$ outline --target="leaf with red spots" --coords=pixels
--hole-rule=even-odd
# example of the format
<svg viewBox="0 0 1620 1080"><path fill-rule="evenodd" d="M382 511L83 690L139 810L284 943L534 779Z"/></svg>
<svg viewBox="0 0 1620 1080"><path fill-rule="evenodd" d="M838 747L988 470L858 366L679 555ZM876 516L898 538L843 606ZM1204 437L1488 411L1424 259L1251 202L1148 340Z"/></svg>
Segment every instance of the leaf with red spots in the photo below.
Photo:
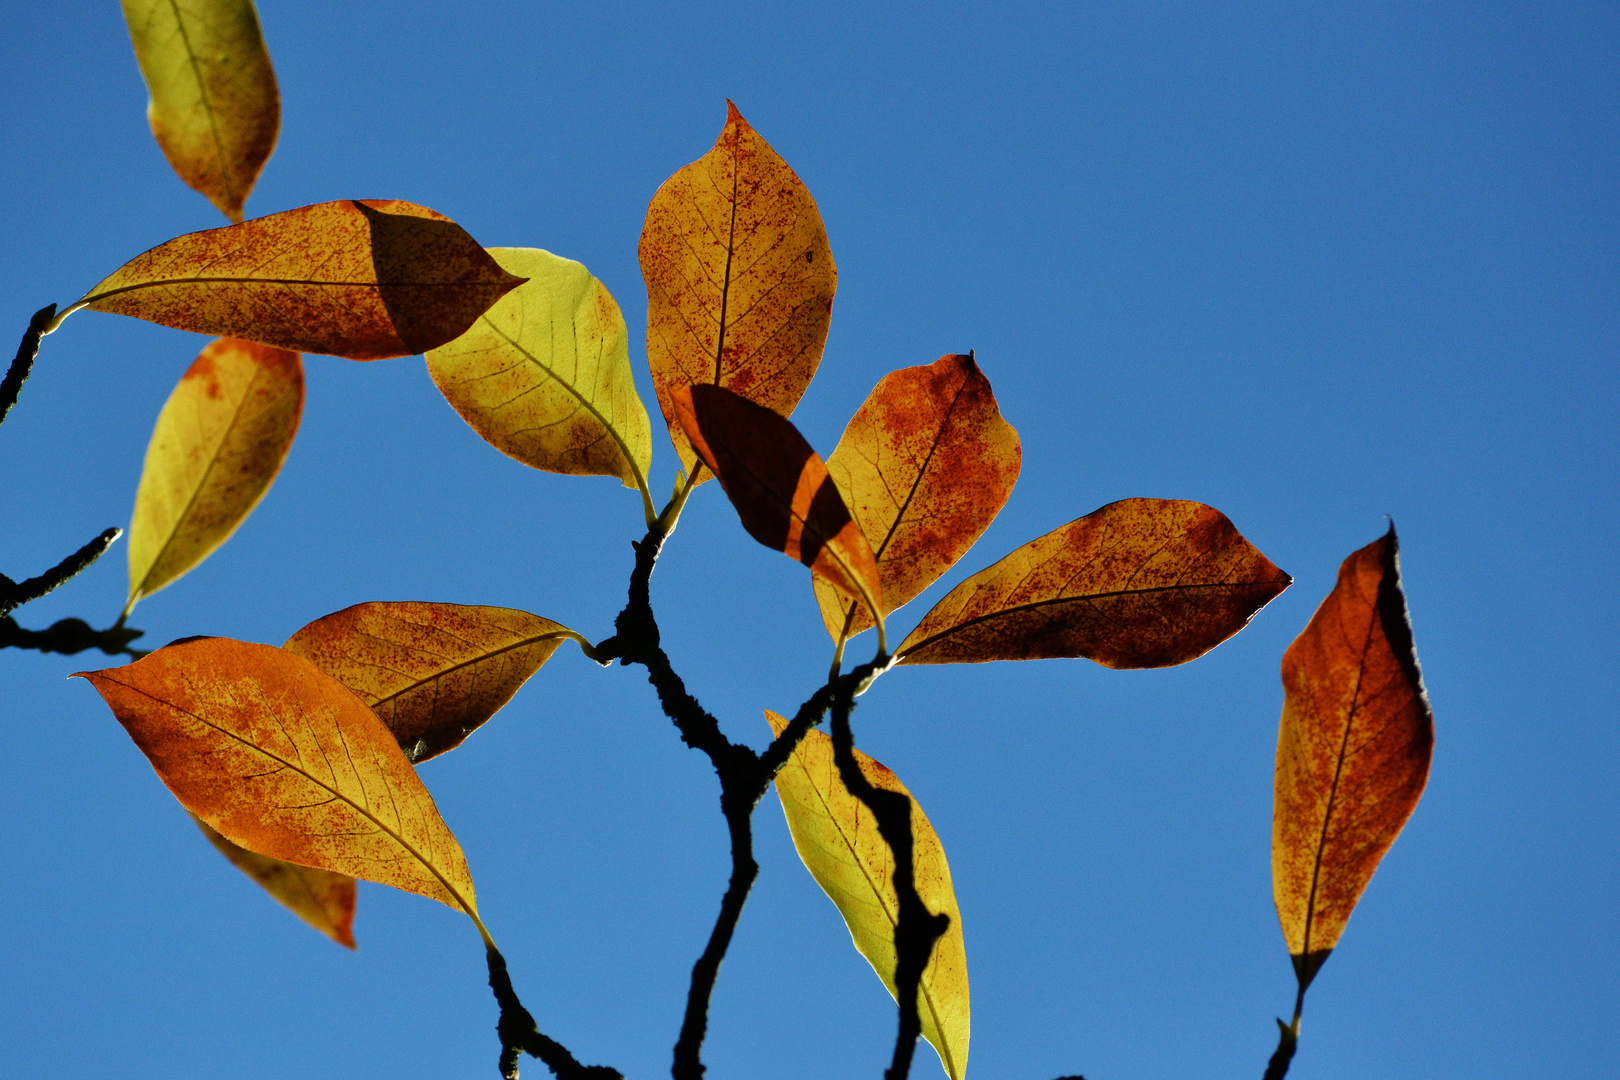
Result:
<svg viewBox="0 0 1620 1080"><path fill-rule="evenodd" d="M1360 896L1419 801L1429 773L1433 742L1433 718L1419 669L1399 571L1397 538L1392 525L1387 534L1345 559L1334 588L1284 655L1281 671L1285 692L1276 763L1272 860L1275 901L1302 995L1337 943Z"/></svg>
<svg viewBox="0 0 1620 1080"><path fill-rule="evenodd" d="M650 203L638 253L648 293L647 351L655 392L683 466L690 472L697 458L676 413L675 392L700 383L720 386L788 417L812 380L825 346L837 276L820 213L805 184L728 101L728 120L711 152L676 172L658 189Z"/></svg>
<svg viewBox="0 0 1620 1080"><path fill-rule="evenodd" d="M910 601L954 564L982 534L1008 499L1020 471L1021 449L1017 433L1000 415L991 387L971 355L947 355L931 365L902 369L883 378L851 420L826 466L876 557L885 615ZM815 590L826 628L838 644L874 625L864 607L817 580Z"/></svg>
<svg viewBox="0 0 1620 1080"><path fill-rule="evenodd" d="M304 399L304 375L299 354L242 340L222 339L208 345L188 369L160 412L146 455L129 531L129 592L126 613L144 596L149 596L195 567L228 539L267 492L288 454L298 427Z"/></svg>
<svg viewBox="0 0 1620 1080"><path fill-rule="evenodd" d="M343 683L370 706L394 736L413 765L454 748L499 710L567 639L581 640L578 634L550 620L515 609L414 602L369 602L345 609L305 625L286 642L284 650L307 659Z"/></svg>
<svg viewBox="0 0 1620 1080"><path fill-rule="evenodd" d="M673 395L678 418L694 450L719 479L747 532L761 543L809 566L813 575L876 612L881 629L881 588L872 550L844 504L823 462L791 422L771 410L714 385L696 385L677 389Z"/></svg>
<svg viewBox="0 0 1620 1080"><path fill-rule="evenodd" d="M1018 549L962 583L937 604L895 652L901 663L955 663L1081 656L1113 668L1163 667L1193 660L1242 628L1251 616L1292 583L1290 578L1253 547L1219 511L1193 501L1129 499L1107 505Z"/></svg>
<svg viewBox="0 0 1620 1080"><path fill-rule="evenodd" d="M235 225L183 235L134 258L56 318L52 328L81 307L124 314L184 330L240 338L291 350L371 360L424 352L460 336L486 309L524 280L508 273L462 228L436 211L398 200L346 200L303 207Z"/></svg>
<svg viewBox="0 0 1620 1080"><path fill-rule="evenodd" d="M139 68L149 89L148 118L152 132L169 163L186 184L207 197L232 223L241 223L244 204L260 172L275 147L280 124L279 91L252 0L190 0L185 5L168 0L122 0Z"/></svg>
<svg viewBox="0 0 1620 1080"><path fill-rule="evenodd" d="M130 665L77 674L91 681L179 802L230 841L259 855L381 883L432 898L467 913L480 928L473 886L463 852L389 730L357 696L307 660L279 649L221 638L201 638L170 645Z"/></svg>

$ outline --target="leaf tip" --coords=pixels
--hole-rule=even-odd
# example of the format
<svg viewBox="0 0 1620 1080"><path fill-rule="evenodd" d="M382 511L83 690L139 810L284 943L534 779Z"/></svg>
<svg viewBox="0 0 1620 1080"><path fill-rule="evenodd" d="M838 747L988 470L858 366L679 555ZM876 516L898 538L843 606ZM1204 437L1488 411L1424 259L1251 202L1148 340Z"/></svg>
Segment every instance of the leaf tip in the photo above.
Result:
<svg viewBox="0 0 1620 1080"><path fill-rule="evenodd" d="M746 130L751 130L751 127L746 120L741 114L731 99L727 98L726 101L728 112L727 125L736 125L739 129Z"/></svg>

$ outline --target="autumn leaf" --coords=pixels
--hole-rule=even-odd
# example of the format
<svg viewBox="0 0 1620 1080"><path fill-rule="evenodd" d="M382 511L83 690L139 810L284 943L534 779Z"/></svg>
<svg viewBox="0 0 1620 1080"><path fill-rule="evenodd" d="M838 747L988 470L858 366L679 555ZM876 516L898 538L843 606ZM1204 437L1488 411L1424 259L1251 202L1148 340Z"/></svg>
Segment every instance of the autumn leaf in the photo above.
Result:
<svg viewBox="0 0 1620 1080"><path fill-rule="evenodd" d="M1162 667L1193 660L1242 628L1255 612L1283 591L1292 581L1240 535L1223 513L1191 501L1129 499L1109 504L1022 547L957 586L933 608L896 651L901 663L952 663L1082 656L1112 668Z"/></svg>
<svg viewBox="0 0 1620 1080"><path fill-rule="evenodd" d="M1021 450L1018 435L999 413L991 387L971 355L946 355L933 364L902 369L884 377L850 421L826 466L876 558L885 615L910 601L955 563L977 540L1008 499L1020 470ZM866 609L820 581L813 582L825 625L836 643L873 626Z"/></svg>
<svg viewBox="0 0 1620 1080"><path fill-rule="evenodd" d="M775 785L797 851L808 870L842 914L857 950L869 961L891 995L897 996L894 978L897 957L894 939L900 905L893 883L894 859L870 810L844 786L835 762L832 739L823 732L810 730L776 778ZM951 1080L962 1080L967 1062L970 1033L970 1001L962 923L943 846L915 798L911 801L916 892L931 912L948 914L951 924L935 946L918 988L918 1005L924 1037L934 1046ZM911 795L893 772L857 749L852 751L864 777L878 789ZM777 736L788 722L769 710L765 716Z"/></svg>
<svg viewBox="0 0 1620 1080"><path fill-rule="evenodd" d="M261 855L384 884L429 897L466 912L489 940L477 913L473 886L462 851L390 732L357 696L307 660L273 647L219 638L201 638L170 645L130 665L77 674L93 684L181 804L235 844Z"/></svg>
<svg viewBox="0 0 1620 1080"><path fill-rule="evenodd" d="M489 307L523 280L506 273L461 227L435 211L399 200L345 200L318 204L176 238L131 260L55 319L50 328L81 307L129 315L182 330L241 338L290 350L372 360L424 352L458 337Z"/></svg>
<svg viewBox="0 0 1620 1080"><path fill-rule="evenodd" d="M427 353L428 371L443 395L478 434L510 457L538 469L565 474L614 476L646 493L652 448L649 418L635 387L629 360L626 324L614 299L583 265L536 248L495 248L488 251L501 268L528 281L498 301L462 336Z"/></svg>
<svg viewBox="0 0 1620 1080"><path fill-rule="evenodd" d="M649 303L647 347L654 389L683 466L690 473L697 458L676 414L675 391L692 385L715 384L788 417L815 374L826 340L837 276L820 212L802 181L728 101L728 120L711 152L669 177L650 202L639 250Z"/></svg>
<svg viewBox="0 0 1620 1080"><path fill-rule="evenodd" d="M140 69L149 91L148 117L153 134L171 166L186 184L208 198L232 223L241 223L244 204L260 172L275 147L280 123L279 92L252 0L189 0L184 5L167 0L123 0L123 9Z"/></svg>
<svg viewBox="0 0 1620 1080"><path fill-rule="evenodd" d="M231 842L193 813L192 818L212 845L229 861L310 926L350 950L356 948L352 928L356 899L356 884L354 878L334 872L303 866L258 854Z"/></svg>
<svg viewBox="0 0 1620 1080"><path fill-rule="evenodd" d="M1281 666L1285 695L1277 752L1272 858L1275 902L1302 994L1340 938L1351 913L1379 863L1414 810L1426 784L1432 755L1433 718L1419 669L1399 571L1397 538L1392 525L1387 534L1344 560L1335 587L1285 653Z"/></svg>
<svg viewBox="0 0 1620 1080"><path fill-rule="evenodd" d="M716 386L696 385L677 389L674 396L678 418L696 452L720 480L747 532L761 543L809 566L813 574L878 611L882 593L871 549L842 500L824 464L793 424L772 410Z"/></svg>
<svg viewBox="0 0 1620 1080"><path fill-rule="evenodd" d="M129 594L126 613L144 596L149 596L192 569L227 540L267 492L284 461L296 434L304 399L304 376L299 354L235 339L220 339L207 346L189 368L160 412L146 455L129 531Z"/></svg>
<svg viewBox="0 0 1620 1080"><path fill-rule="evenodd" d="M563 642L578 635L553 621L513 609L413 602L370 602L344 609L308 624L292 636L282 648L307 660L348 687L376 713L414 765L454 748L509 701L523 683L543 665Z"/></svg>

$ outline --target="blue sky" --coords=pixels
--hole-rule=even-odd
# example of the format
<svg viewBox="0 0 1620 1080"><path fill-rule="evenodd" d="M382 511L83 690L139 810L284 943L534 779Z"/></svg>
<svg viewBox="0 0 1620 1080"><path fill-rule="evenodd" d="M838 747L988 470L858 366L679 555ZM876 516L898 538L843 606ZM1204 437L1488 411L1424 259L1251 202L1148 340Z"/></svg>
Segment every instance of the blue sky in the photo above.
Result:
<svg viewBox="0 0 1620 1080"><path fill-rule="evenodd" d="M919 796L951 857L975 1002L970 1076L1109 1079L1260 1074L1294 986L1269 892L1270 797L1283 650L1330 588L1340 560L1394 521L1438 736L1431 785L1309 995L1296 1077L1609 1077L1620 1059L1614 899L1620 880L1617 473L1620 14L1610 5L1202 5L319 4L266 1L260 10L284 97L281 142L247 208L251 216L337 198L406 198L448 213L486 245L538 246L585 262L624 306L643 398L645 296L634 254L648 199L664 178L713 144L730 96L815 193L841 274L823 366L794 420L823 453L883 373L973 348L1025 450L1012 502L956 570L893 620L903 634L952 583L1061 523L1128 495L1199 499L1217 507L1297 582L1232 641L1181 669L1112 673L1080 660L896 671L862 701L856 737ZM494 1015L476 932L448 908L362 884L354 955L307 931L208 848L87 684L64 680L96 659L0 653L0 762L3 1072L21 1078L112 1067L125 1076L491 1076ZM728 864L711 769L679 741L637 670L599 670L565 648L492 723L421 773L468 853L483 911L540 1026L582 1057L642 1078L666 1073L688 975L717 907ZM259 510L212 560L136 609L150 645L197 633L278 643L309 620L363 600L412 599L519 606L603 638L623 599L640 501L612 481L537 474L491 451L442 402L418 358L363 364L313 356L303 426L284 472ZM5 336L154 244L222 220L169 171L144 124L145 94L115 5L0 6L0 296ZM21 579L128 516L152 420L204 338L86 312L54 334L0 439L0 570ZM756 815L762 877L718 984L707 1058L714 1078L878 1075L893 1035L891 1003L798 860L770 796ZM695 495L654 581L654 599L676 667L734 737L766 742L762 709L790 710L816 686L831 654L804 571L747 540L715 484ZM125 596L124 548L18 616L29 627L72 614L110 623ZM670 484L675 456L659 440L655 491ZM941 1076L926 1048L913 1075Z"/></svg>

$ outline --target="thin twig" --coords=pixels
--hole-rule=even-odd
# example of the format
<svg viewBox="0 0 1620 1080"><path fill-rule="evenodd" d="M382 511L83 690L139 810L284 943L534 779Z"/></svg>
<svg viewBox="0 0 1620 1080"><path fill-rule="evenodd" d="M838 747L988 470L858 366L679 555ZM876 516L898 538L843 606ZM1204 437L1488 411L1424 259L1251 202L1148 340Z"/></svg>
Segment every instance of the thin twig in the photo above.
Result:
<svg viewBox="0 0 1620 1080"><path fill-rule="evenodd" d="M500 1071L505 1080L518 1080L520 1055L525 1052L543 1062L559 1080L624 1080L620 1071L604 1066L584 1066L561 1044L539 1032L531 1014L523 1007L512 986L504 958L496 949L487 948L489 982L501 1010L497 1031L501 1041Z"/></svg>
<svg viewBox="0 0 1620 1080"><path fill-rule="evenodd" d="M121 534L121 528L109 528L44 574L16 583L0 575L0 616L8 615L18 607L43 596L68 581L97 560Z"/></svg>
<svg viewBox="0 0 1620 1080"><path fill-rule="evenodd" d="M31 630L21 627L9 616L0 616L0 648L12 647L66 655L73 655L95 647L108 656L125 655L137 660L148 654L144 651L130 648L129 643L143 635L144 631L117 625L101 630L92 629L83 619L71 618L60 620L45 630Z"/></svg>
<svg viewBox="0 0 1620 1080"><path fill-rule="evenodd" d="M2 423L17 400L22 386L28 377L46 329L56 313L56 304L50 304L35 313L31 319L12 364L0 384L0 423Z"/></svg>
<svg viewBox="0 0 1620 1080"><path fill-rule="evenodd" d="M1280 1032L1278 1045L1269 1061L1263 1080L1284 1080L1296 1051L1298 1039L1297 1014L1295 1024L1291 1026L1285 1023L1279 1018L1277 1022Z"/></svg>

